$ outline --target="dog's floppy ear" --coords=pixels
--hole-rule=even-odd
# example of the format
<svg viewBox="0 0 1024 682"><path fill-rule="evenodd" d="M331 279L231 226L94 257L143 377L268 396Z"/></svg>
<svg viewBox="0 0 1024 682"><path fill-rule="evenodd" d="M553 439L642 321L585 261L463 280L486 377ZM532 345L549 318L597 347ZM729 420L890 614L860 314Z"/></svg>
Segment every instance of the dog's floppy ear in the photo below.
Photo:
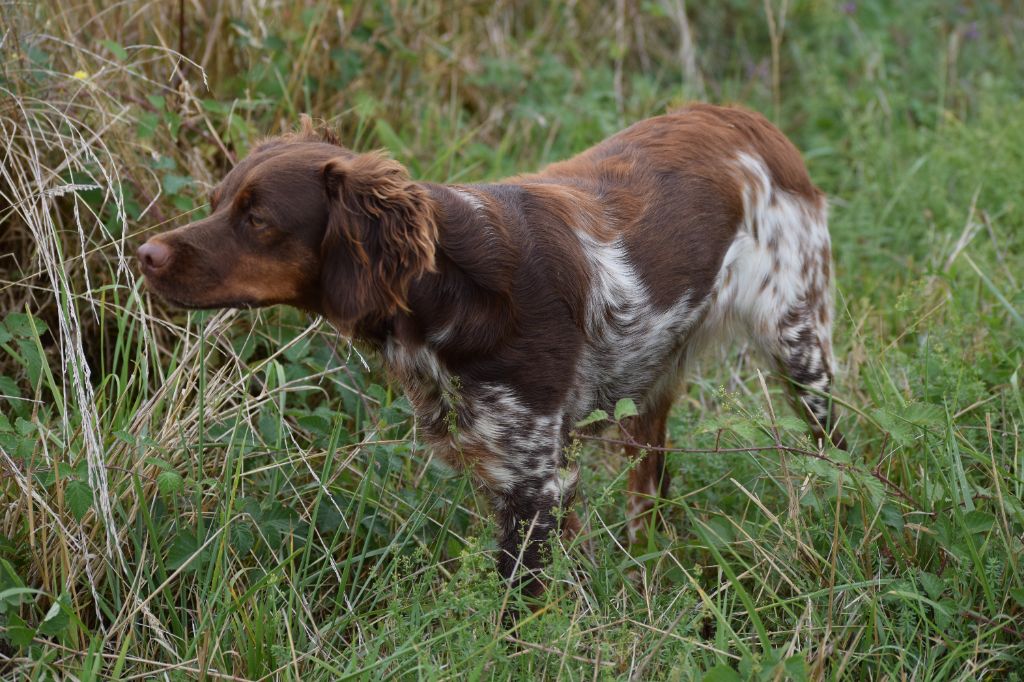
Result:
<svg viewBox="0 0 1024 682"><path fill-rule="evenodd" d="M384 317L398 310L408 310L407 296L410 283L419 276L436 270L435 255L437 240L436 208L425 188L413 182L402 165L378 152L336 157L326 162L322 169L329 204L327 225L322 245L322 283L324 290L324 308L328 317L346 327L368 317Z"/></svg>

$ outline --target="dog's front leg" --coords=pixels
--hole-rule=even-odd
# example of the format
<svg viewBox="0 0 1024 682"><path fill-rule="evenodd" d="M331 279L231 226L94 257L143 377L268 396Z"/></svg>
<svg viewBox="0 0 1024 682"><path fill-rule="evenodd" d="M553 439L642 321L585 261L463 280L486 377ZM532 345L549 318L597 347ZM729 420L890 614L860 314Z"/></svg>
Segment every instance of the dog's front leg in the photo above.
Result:
<svg viewBox="0 0 1024 682"><path fill-rule="evenodd" d="M561 503L557 495L543 489L537 490L530 486L524 486L509 493L494 493L493 504L498 523L498 570L511 586L521 586L524 594L538 597L544 590L544 584L540 573L550 559L547 541L557 525L556 512Z"/></svg>

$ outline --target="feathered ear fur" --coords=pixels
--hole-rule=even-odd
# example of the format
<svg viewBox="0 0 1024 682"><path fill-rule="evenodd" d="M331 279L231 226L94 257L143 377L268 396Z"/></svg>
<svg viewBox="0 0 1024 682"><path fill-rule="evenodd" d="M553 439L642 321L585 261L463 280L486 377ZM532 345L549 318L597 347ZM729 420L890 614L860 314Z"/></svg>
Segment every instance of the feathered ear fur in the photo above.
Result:
<svg viewBox="0 0 1024 682"><path fill-rule="evenodd" d="M438 235L435 205L425 189L412 181L402 165L378 152L336 157L324 164L322 171L329 203L329 215L322 247L322 280L325 298L324 307L329 317L346 326L371 317L382 318L399 310L408 310L407 297L410 283L419 276L436 270L435 253Z"/></svg>

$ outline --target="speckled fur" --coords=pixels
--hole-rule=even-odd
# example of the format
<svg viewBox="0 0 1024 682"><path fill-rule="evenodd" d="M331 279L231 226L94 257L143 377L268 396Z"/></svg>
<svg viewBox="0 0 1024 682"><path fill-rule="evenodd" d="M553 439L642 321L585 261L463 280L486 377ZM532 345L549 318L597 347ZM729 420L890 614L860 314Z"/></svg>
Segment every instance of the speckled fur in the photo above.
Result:
<svg viewBox="0 0 1024 682"><path fill-rule="evenodd" d="M376 349L415 407L421 434L451 466L470 469L492 498L499 528L499 569L532 592L542 588L543 544L562 517L564 532L580 526L571 514L560 515L573 501L579 471L566 453L574 423L596 409L612 410L619 398L633 398L641 412L622 425L632 442L626 453L640 459L629 472L631 540L649 520L653 501L670 491L663 453L668 415L688 364L700 350L739 338L750 338L791 386L794 401L815 436L843 446L829 398L832 382L830 249L824 196L812 183L798 152L782 133L758 114L736 108L693 105L636 124L566 161L498 183L448 186L415 181L402 166L378 153L357 154L306 126L301 133L270 139L232 170L215 191L211 216L152 238L141 261L151 287L181 305L204 308L285 303L324 315L342 332Z"/></svg>

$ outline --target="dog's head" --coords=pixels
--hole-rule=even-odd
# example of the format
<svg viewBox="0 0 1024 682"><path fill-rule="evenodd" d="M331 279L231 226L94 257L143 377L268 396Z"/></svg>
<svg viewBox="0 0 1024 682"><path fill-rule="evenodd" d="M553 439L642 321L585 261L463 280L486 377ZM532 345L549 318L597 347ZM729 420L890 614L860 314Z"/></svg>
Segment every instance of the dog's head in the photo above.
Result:
<svg viewBox="0 0 1024 682"><path fill-rule="evenodd" d="M412 181L403 166L379 153L356 154L339 146L332 137L315 133L305 117L302 132L269 140L258 147L223 179L211 196L211 214L204 219L150 238L137 252L148 286L170 302L188 308L257 307L284 303L323 314L345 330L363 319L386 316L406 307L409 285L414 279L435 269L436 209L426 189Z"/></svg>

